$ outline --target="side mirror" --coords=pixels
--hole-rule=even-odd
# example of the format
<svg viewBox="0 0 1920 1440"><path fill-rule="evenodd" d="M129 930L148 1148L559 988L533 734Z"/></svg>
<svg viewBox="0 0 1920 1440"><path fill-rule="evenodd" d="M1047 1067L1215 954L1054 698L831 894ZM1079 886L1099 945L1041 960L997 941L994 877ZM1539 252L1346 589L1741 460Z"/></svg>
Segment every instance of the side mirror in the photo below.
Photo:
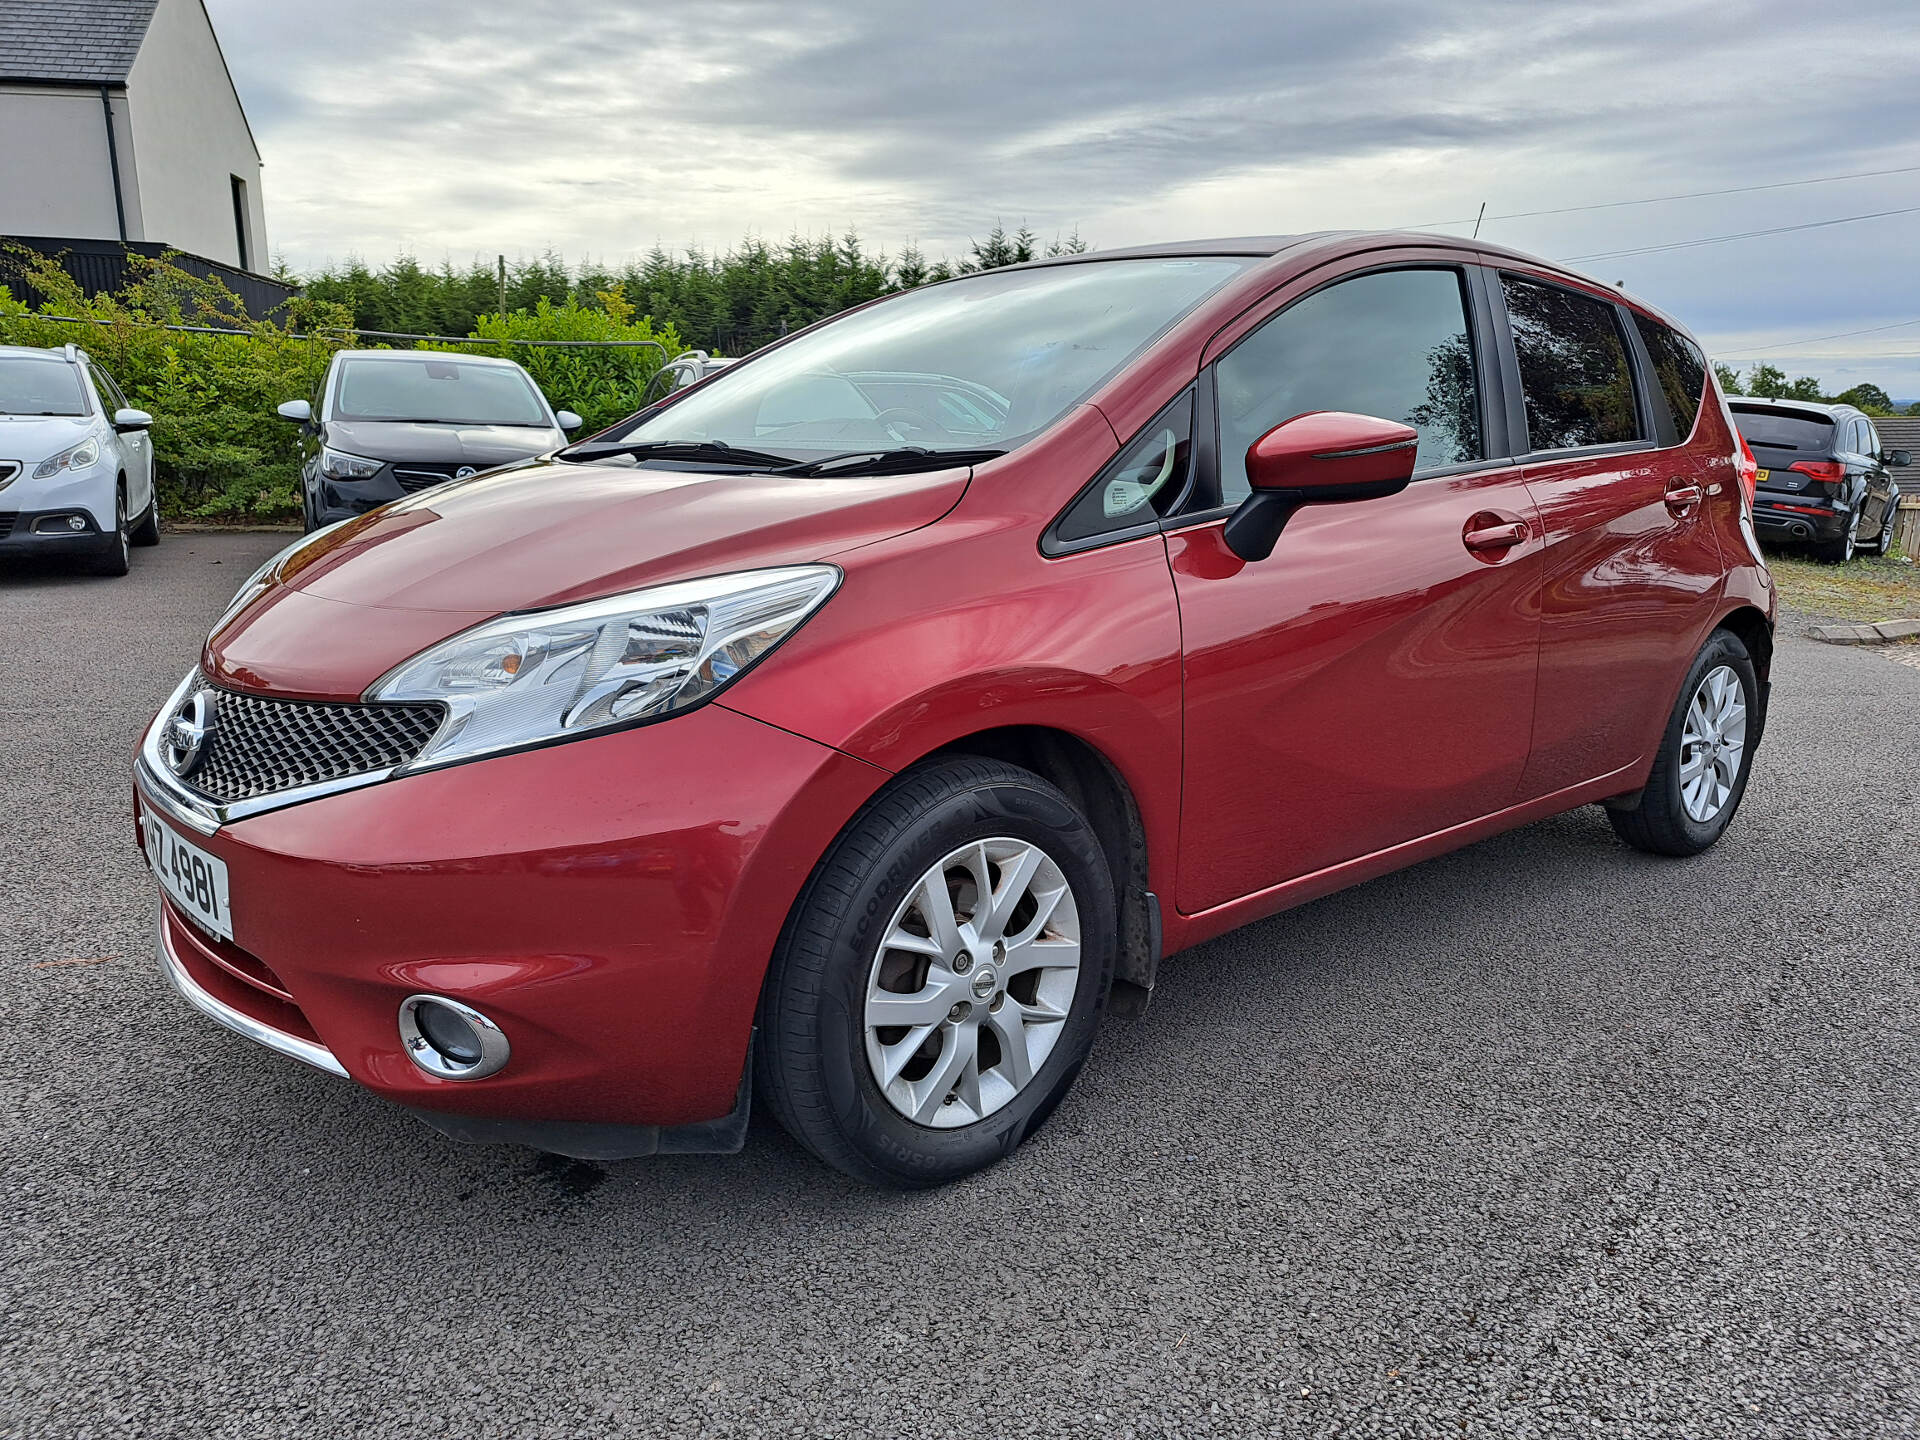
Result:
<svg viewBox="0 0 1920 1440"><path fill-rule="evenodd" d="M1226 523L1222 536L1231 551L1244 561L1267 559L1287 521L1303 505L1376 499L1402 491L1412 479L1419 434L1404 424L1349 412L1325 411L1299 415L1273 428L1253 443L1245 456L1251 493Z"/></svg>
<svg viewBox="0 0 1920 1440"><path fill-rule="evenodd" d="M580 416L571 411L563 409L555 412L555 419L562 430L569 433L582 427L584 422Z"/></svg>
<svg viewBox="0 0 1920 1440"><path fill-rule="evenodd" d="M115 411L112 420L113 427L117 432L124 433L146 431L150 430L153 424L153 418L151 414L142 410L130 408L122 408Z"/></svg>
<svg viewBox="0 0 1920 1440"><path fill-rule="evenodd" d="M1886 458L1886 463L1893 467L1908 467L1911 463L1910 451L1902 449L1897 449L1889 452Z"/></svg>
<svg viewBox="0 0 1920 1440"><path fill-rule="evenodd" d="M281 419L296 423L310 423L312 418L311 404L306 400L294 400L280 404L277 408L277 413Z"/></svg>

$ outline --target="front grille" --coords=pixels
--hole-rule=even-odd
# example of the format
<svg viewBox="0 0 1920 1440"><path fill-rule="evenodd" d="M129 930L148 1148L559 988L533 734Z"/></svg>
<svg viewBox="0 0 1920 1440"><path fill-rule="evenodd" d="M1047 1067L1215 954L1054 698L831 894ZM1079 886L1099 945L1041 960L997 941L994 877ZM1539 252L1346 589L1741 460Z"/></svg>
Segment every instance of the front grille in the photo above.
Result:
<svg viewBox="0 0 1920 1440"><path fill-rule="evenodd" d="M201 680L194 690L211 690L217 697L210 752L186 783L217 802L226 804L395 767L416 757L436 732L445 713L439 703L380 704L311 702L269 699L214 687Z"/></svg>
<svg viewBox="0 0 1920 1440"><path fill-rule="evenodd" d="M0 489L16 478L22 468L17 462L7 461L0 461Z"/></svg>
<svg viewBox="0 0 1920 1440"><path fill-rule="evenodd" d="M455 465L402 465L393 466L394 478L402 489L410 493L444 483L454 478L456 470L463 467Z"/></svg>

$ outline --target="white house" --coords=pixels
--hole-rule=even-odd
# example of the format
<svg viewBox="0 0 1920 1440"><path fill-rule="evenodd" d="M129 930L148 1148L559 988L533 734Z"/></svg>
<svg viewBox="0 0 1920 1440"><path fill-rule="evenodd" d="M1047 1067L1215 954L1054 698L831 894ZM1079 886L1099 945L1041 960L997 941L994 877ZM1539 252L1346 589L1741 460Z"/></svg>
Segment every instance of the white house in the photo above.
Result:
<svg viewBox="0 0 1920 1440"><path fill-rule="evenodd" d="M261 159L203 0L0 0L0 235L100 241L154 242L245 271L267 268L267 238L260 182Z"/></svg>

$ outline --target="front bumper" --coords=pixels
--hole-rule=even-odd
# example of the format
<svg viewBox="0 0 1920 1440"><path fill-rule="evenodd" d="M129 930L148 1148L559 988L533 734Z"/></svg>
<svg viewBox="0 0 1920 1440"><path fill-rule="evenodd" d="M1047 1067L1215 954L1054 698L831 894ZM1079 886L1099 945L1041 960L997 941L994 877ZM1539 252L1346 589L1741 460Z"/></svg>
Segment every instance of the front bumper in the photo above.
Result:
<svg viewBox="0 0 1920 1440"><path fill-rule="evenodd" d="M96 556L110 551L117 543L111 535L103 531L91 510L77 505L52 509L12 512L0 510L0 555L15 557L35 555L58 556ZM69 516L79 516L85 528L75 531L67 523ZM41 531L41 525L60 527Z"/></svg>
<svg viewBox="0 0 1920 1440"><path fill-rule="evenodd" d="M187 828L140 762L135 803L228 865L235 941L208 937L167 904L161 909L161 962L191 1004L219 1023L292 1058L347 1077L469 1139L518 1139L568 1153L608 1154L605 1127L710 1127L736 1114L763 973L795 897L837 831L887 776L883 770L713 704L657 725L411 775L202 830ZM481 1009L509 1035L513 1054L506 1068L480 1081L449 1080L420 1071L404 1054L396 1021L401 1000L421 992L451 996ZM626 1136L620 1153L649 1153L643 1137Z"/></svg>

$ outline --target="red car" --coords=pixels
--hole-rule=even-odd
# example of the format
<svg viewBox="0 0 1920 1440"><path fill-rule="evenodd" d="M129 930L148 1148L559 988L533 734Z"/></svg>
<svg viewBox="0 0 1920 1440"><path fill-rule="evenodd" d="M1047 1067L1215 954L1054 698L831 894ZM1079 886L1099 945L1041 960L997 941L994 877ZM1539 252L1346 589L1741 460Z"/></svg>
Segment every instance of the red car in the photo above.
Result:
<svg viewBox="0 0 1920 1440"><path fill-rule="evenodd" d="M1674 323L1609 287L1497 248L1419 235L1331 234L1174 245L1040 262L891 296L791 336L556 458L429 489L300 542L243 586L137 757L137 822L162 888L161 960L192 1005L270 1048L357 1081L454 1135L598 1158L739 1147L754 1093L820 1158L870 1182L908 1186L951 1180L1007 1154L1050 1115L1087 1059L1110 1000L1137 1008L1163 957L1255 919L1538 818L1598 801L1628 845L1683 856L1713 844L1738 808L1765 715L1775 597L1751 529L1752 473L1700 350Z"/></svg>

